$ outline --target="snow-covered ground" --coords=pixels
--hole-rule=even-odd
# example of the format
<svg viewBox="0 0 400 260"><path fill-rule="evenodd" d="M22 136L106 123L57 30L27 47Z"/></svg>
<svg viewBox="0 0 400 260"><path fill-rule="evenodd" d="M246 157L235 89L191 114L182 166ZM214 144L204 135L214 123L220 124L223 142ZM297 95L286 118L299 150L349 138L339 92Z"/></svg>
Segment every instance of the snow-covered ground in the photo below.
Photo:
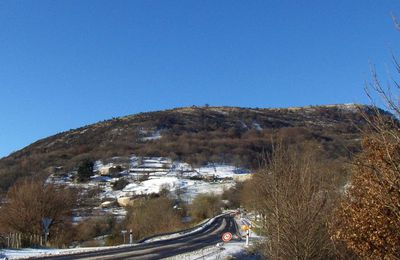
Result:
<svg viewBox="0 0 400 260"><path fill-rule="evenodd" d="M167 259L186 259L190 260L199 259L224 259L229 256L233 256L237 259L260 259L255 256L250 256L243 242L239 241L232 241L234 242L222 243L218 245L207 247L203 249L184 254L169 258ZM26 259L32 257L39 257L55 255L68 255L78 253L103 250L117 247L90 247L90 248L62 249L36 249L32 248L18 249L8 249L0 250L0 259ZM164 239L168 239L173 237L167 237ZM122 247L127 245L119 246L118 247Z"/></svg>
<svg viewBox="0 0 400 260"><path fill-rule="evenodd" d="M162 138L161 131L159 130L147 130L143 129L139 132L144 136L140 139L143 141L150 141L160 139Z"/></svg>
<svg viewBox="0 0 400 260"><path fill-rule="evenodd" d="M234 239L229 242L225 243L221 242L213 246L206 247L202 249L183 254L168 258L166 259L173 260L188 260L211 259L228 259L231 257L234 259L252 260L256 260L263 259L258 255L252 255L248 250L253 246L255 241L262 239L253 232L251 232L249 245L247 248L245 244L245 239L240 240ZM246 218L234 218L240 228L243 224L251 225L251 221ZM245 235L245 231L240 230L241 235Z"/></svg>
<svg viewBox="0 0 400 260"><path fill-rule="evenodd" d="M166 176L164 177L151 177L147 180L140 183L130 183L123 189L121 193L127 194L130 192L136 195L141 195L154 193L158 193L161 189L166 188L171 192L175 192L179 190L183 191L183 196L186 201L192 200L197 194L204 193L208 193L221 194L224 189L228 189L234 185L234 181L229 181L218 183L212 183L203 181L195 180L191 180L182 178ZM114 193L116 192L111 192L111 197Z"/></svg>
<svg viewBox="0 0 400 260"><path fill-rule="evenodd" d="M258 259L248 254L244 241L234 241L226 243L220 243L217 245L204 248L203 249L180 255L168 259L224 259L229 256L241 257L238 259ZM115 247L92 247L68 249L35 249L31 248L19 249L8 249L0 250L0 259L24 259L32 257L36 257L56 255L68 255L78 253L103 250L113 248L123 247L131 245L122 245ZM148 239L144 243L169 239L178 237L202 230L215 221L216 217L206 220L195 229L188 232L177 232L172 234L159 236ZM241 222L237 223L241 225ZM237 221L241 220L235 219Z"/></svg>
<svg viewBox="0 0 400 260"><path fill-rule="evenodd" d="M68 255L76 253L80 253L92 251L96 251L114 248L121 247L125 247L130 245L122 245L115 247L88 247L84 248L64 249L51 249L53 248L43 249L28 248L20 249L6 249L0 250L0 259L25 259L33 257L41 257L55 255Z"/></svg>
<svg viewBox="0 0 400 260"><path fill-rule="evenodd" d="M99 160L94 163L94 170L96 174L92 176L89 182L78 184L73 181L75 172L71 172L66 174L55 174L49 178L48 182L60 183L81 188L84 190L99 189L98 198L99 202L96 210L122 217L125 213L124 208L119 205L121 198L126 200L137 196L158 193L163 189L168 189L173 194L178 194L185 201L190 203L197 194L206 193L222 194L224 190L228 189L234 185L236 180L250 175L249 170L229 165L219 164L210 164L200 167L195 168L187 163L178 161L173 161L169 158L161 157L144 157L132 156L123 158L115 157L110 159L105 162ZM123 178L128 184L123 189L117 190L113 189L113 184ZM77 216L76 220L82 219L81 216Z"/></svg>
<svg viewBox="0 0 400 260"><path fill-rule="evenodd" d="M145 240L144 243L147 243L156 241L160 241L169 239L176 238L197 232L205 228L213 223L217 217L222 215L224 214L222 214L212 218L204 220L193 229L189 231L187 231L177 232L166 235L155 236Z"/></svg>
<svg viewBox="0 0 400 260"><path fill-rule="evenodd" d="M229 165L209 164L210 165L194 169L202 176L214 176L218 178L233 178L235 175L240 174L244 174L249 172L244 169L238 168L234 166Z"/></svg>
<svg viewBox="0 0 400 260"><path fill-rule="evenodd" d="M234 242L222 243L222 242L217 245L208 247L202 249L187 253L167 258L167 259L172 260L186 260L209 259L226 259L229 257L237 257L234 259L243 259L247 254L246 250L244 246L243 242ZM252 258L247 258L250 259Z"/></svg>

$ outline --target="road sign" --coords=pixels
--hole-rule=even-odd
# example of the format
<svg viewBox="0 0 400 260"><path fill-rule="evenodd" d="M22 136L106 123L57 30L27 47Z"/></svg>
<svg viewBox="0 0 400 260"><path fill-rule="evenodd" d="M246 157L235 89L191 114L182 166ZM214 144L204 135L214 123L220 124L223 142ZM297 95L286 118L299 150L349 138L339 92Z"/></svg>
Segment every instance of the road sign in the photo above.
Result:
<svg viewBox="0 0 400 260"><path fill-rule="evenodd" d="M222 235L222 240L225 242L229 242L232 238L232 234L229 232L227 232Z"/></svg>
<svg viewBox="0 0 400 260"><path fill-rule="evenodd" d="M52 224L53 220L54 219L48 218L43 218L42 221L44 229L45 237L45 245L47 244L47 240L48 238L50 225Z"/></svg>
<svg viewBox="0 0 400 260"><path fill-rule="evenodd" d="M251 229L251 226L247 225L244 225L243 224L242 229L247 231L247 230Z"/></svg>
<svg viewBox="0 0 400 260"><path fill-rule="evenodd" d="M53 220L50 218L43 218L42 221L45 233L48 233L49 232L49 228Z"/></svg>

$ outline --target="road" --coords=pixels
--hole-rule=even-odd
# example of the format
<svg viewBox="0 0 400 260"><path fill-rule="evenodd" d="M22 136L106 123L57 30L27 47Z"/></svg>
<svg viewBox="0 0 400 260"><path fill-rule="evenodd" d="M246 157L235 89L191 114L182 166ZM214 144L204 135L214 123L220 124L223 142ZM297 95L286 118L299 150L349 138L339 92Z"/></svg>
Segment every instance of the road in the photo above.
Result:
<svg viewBox="0 0 400 260"><path fill-rule="evenodd" d="M185 253L200 249L211 245L215 245L219 242L222 242L221 236L225 232L237 233L237 226L232 216L228 215L224 215L217 218L213 223L201 230L177 238L134 245L134 246L121 247L113 249L102 250L91 252L80 253L71 255L43 257L39 259L82 259L95 260L118 259L160 259Z"/></svg>

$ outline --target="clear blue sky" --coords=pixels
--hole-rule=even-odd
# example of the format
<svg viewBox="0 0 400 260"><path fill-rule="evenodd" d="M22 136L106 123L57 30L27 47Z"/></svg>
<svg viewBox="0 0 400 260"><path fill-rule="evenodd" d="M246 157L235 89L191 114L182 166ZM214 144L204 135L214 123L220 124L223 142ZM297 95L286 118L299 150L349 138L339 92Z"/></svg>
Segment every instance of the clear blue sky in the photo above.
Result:
<svg viewBox="0 0 400 260"><path fill-rule="evenodd" d="M146 0L141 1L95 0L91 1L1 0L0 5L0 158L41 138L66 130L110 118L139 112L194 105L222 105L252 107L282 107L355 102L368 103L363 91L364 82L370 79L369 61L376 64L386 80L391 63L391 51L399 51L400 33L393 27L390 12L400 13L400 0L358 0L304 1L282 0L223 1L217 0L200 1Z"/></svg>

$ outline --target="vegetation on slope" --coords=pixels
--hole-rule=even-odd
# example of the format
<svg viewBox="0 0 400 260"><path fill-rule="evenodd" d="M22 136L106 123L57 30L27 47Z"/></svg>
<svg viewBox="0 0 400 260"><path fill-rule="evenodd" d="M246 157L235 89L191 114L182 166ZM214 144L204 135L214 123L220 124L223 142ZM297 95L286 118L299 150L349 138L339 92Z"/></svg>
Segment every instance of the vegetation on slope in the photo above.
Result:
<svg viewBox="0 0 400 260"><path fill-rule="evenodd" d="M186 161L196 166L207 162L223 162L254 169L260 166L260 154L270 153L273 139L281 139L288 143L304 144L313 141L318 143L333 161L347 158L360 150L360 129L365 123L354 105L344 105L340 106L331 106L279 109L258 109L227 107L194 107L139 114L110 120L58 134L41 140L0 160L0 190L5 191L21 176L47 176L58 168L64 171L75 170L86 159L106 159L115 156L125 156L133 154L141 156L164 156ZM158 131L162 137L158 139L145 138ZM370 107L364 106L364 110L369 111Z"/></svg>

